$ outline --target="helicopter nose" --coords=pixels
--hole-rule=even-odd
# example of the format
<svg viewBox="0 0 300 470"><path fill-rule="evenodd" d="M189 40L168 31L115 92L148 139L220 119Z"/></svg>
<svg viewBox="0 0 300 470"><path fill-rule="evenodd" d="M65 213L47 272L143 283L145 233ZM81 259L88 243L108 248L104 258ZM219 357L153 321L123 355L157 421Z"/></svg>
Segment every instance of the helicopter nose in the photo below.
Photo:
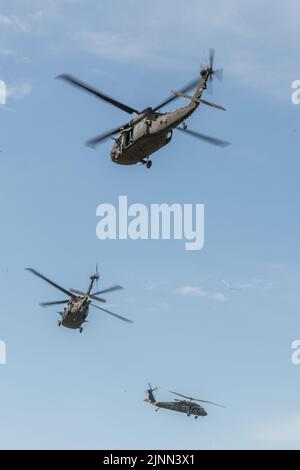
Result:
<svg viewBox="0 0 300 470"><path fill-rule="evenodd" d="M115 144L112 148L110 153L112 161L113 160L117 160L119 155L119 150L117 146Z"/></svg>

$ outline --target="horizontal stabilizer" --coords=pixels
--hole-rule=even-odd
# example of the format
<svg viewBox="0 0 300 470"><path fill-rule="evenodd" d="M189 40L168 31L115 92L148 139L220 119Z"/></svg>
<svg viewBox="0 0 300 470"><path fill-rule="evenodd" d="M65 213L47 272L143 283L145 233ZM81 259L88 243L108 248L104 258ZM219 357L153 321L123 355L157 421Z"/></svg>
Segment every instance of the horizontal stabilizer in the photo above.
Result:
<svg viewBox="0 0 300 470"><path fill-rule="evenodd" d="M218 109L225 111L225 108L222 106L205 100L201 99L199 99L200 104L201 103L215 108Z"/></svg>
<svg viewBox="0 0 300 470"><path fill-rule="evenodd" d="M201 103L211 107L225 111L225 108L222 106L208 101L201 99L203 98L198 98L194 96L188 95L184 93L175 91L173 91L173 93L175 96L187 98L193 102L200 104Z"/></svg>

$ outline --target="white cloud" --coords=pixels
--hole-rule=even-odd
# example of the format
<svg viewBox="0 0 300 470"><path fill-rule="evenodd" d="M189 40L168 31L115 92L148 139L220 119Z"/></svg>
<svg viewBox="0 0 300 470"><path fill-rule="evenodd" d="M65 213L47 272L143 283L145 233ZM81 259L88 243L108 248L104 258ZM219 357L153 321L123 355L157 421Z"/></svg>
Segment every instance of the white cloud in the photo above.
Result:
<svg viewBox="0 0 300 470"><path fill-rule="evenodd" d="M205 298L219 302L225 302L227 299L225 295L219 292L210 292L198 286L183 286L176 289L176 293L187 296L195 296L203 298Z"/></svg>
<svg viewBox="0 0 300 470"><path fill-rule="evenodd" d="M7 98L10 98L14 100L20 100L24 98L31 93L32 89L32 87L29 83L25 82L21 83L19 83L8 85L7 84L6 90L6 94Z"/></svg>

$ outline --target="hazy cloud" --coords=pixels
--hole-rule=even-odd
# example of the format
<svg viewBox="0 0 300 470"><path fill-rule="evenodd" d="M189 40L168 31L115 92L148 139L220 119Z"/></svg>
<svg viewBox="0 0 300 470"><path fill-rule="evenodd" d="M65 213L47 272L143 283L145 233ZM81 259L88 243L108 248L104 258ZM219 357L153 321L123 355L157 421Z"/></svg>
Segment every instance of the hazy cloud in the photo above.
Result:
<svg viewBox="0 0 300 470"><path fill-rule="evenodd" d="M152 57L154 52L153 47L153 43L148 42L144 39L139 40L135 35L120 33L100 31L81 31L75 33L72 37L84 51L109 59L118 60L135 60L146 59Z"/></svg>
<svg viewBox="0 0 300 470"><path fill-rule="evenodd" d="M24 98L31 93L32 89L32 87L29 83L25 82L21 83L19 83L8 85L10 84L7 85L6 90L6 94L7 98L10 98L14 100L20 100Z"/></svg>
<svg viewBox="0 0 300 470"><path fill-rule="evenodd" d="M17 16L11 15L7 16L0 13L0 25L6 26L22 32L27 34L31 30L30 26L21 20Z"/></svg>
<svg viewBox="0 0 300 470"><path fill-rule="evenodd" d="M266 426L262 426L258 431L254 433L253 437L258 440L267 441L300 441L300 418L299 414L294 416L285 417L279 420L278 421Z"/></svg>
<svg viewBox="0 0 300 470"><path fill-rule="evenodd" d="M221 281L226 288L230 290L234 290L255 289L267 289L272 287L276 284L273 282L262 279L252 279L254 280L244 281L237 281L229 282L225 280L221 280Z"/></svg>
<svg viewBox="0 0 300 470"><path fill-rule="evenodd" d="M183 286L176 289L176 293L187 296L195 296L209 299L214 300L219 302L223 302L227 300L226 296L223 294L219 292L211 292L206 290L201 287L197 286Z"/></svg>

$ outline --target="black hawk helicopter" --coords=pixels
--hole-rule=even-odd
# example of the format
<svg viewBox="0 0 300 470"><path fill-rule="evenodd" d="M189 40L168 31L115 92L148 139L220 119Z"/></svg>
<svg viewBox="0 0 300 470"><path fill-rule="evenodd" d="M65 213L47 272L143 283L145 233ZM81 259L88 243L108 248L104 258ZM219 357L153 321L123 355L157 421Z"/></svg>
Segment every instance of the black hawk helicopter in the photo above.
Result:
<svg viewBox="0 0 300 470"><path fill-rule="evenodd" d="M174 399L174 401L168 402L162 402L156 401L155 397L153 392L157 390L157 388L153 388L149 382L148 387L149 387L146 391L147 397L144 401L156 407L156 412L161 408L172 410L178 412L184 413L188 416L193 415L196 420L199 416L207 416L207 413L203 407L199 403L211 404L217 406L225 408L224 406L210 401L203 400L197 399L190 397L171 391L169 392L185 399Z"/></svg>
<svg viewBox="0 0 300 470"><path fill-rule="evenodd" d="M64 300L45 302L39 303L43 307L65 304L67 305L62 312L58 312L61 317L58 322L58 326L62 326L73 329L79 329L81 334L83 330L82 324L88 321L86 319L88 315L90 306L98 309L119 319L129 323L134 323L129 319L91 303L92 300L104 303L107 301L103 298L97 296L107 293L123 289L121 286L117 285L92 293L91 292L95 281L99 279L98 269L96 267L96 273L90 276L90 282L86 293L75 289L66 289L48 278L34 269L30 268L27 268L28 271L39 277L69 297L68 299Z"/></svg>
<svg viewBox="0 0 300 470"><path fill-rule="evenodd" d="M201 103L221 110L226 110L221 106L202 99L202 94L207 88L208 82L211 82L214 76L221 78L222 74L222 70L214 70L213 64L215 52L212 48L209 54L209 65L202 68L200 73L201 77L194 80L189 83L179 91L173 91L171 96L170 96L155 107L148 107L142 111L137 110L108 96L95 88L90 86L79 80L71 75L65 74L60 75L56 78L62 79L73 85L82 89L130 114L137 114L132 120L95 137L87 142L87 146L94 147L107 139L119 133L119 137L115 138L115 143L112 148L110 153L112 161L119 164L126 165L141 163L150 168L152 164L149 156L171 142L173 130L176 129L211 144L224 147L230 144L228 142L188 129L185 120L191 116ZM180 108L173 112L163 113L159 112L159 110L179 97L183 97L189 100L189 104ZM186 94L196 87L196 89L193 95Z"/></svg>

